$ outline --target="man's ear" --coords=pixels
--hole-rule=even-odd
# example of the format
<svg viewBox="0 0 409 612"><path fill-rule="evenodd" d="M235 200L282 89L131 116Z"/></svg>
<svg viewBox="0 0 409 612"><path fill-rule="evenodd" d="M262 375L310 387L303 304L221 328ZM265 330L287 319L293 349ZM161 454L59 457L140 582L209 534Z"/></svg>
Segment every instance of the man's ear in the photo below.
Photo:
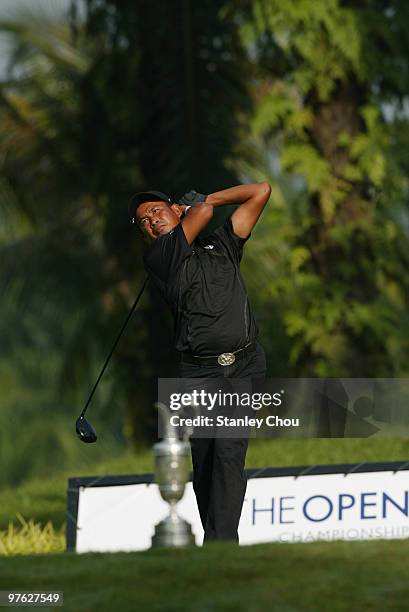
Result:
<svg viewBox="0 0 409 612"><path fill-rule="evenodd" d="M175 213L179 218L183 215L183 208L179 204L173 203L170 207Z"/></svg>

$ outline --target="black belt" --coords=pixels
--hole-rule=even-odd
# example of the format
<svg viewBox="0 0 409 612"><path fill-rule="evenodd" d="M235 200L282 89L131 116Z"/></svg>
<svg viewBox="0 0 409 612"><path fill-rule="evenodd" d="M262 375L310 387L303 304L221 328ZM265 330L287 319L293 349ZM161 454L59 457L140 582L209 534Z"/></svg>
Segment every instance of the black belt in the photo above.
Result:
<svg viewBox="0 0 409 612"><path fill-rule="evenodd" d="M204 365L218 365L225 366L233 364L255 350L257 345L255 341L250 343L241 349L233 352L226 352L219 355L211 356L200 356L189 353L181 353L181 357L182 363L190 363Z"/></svg>

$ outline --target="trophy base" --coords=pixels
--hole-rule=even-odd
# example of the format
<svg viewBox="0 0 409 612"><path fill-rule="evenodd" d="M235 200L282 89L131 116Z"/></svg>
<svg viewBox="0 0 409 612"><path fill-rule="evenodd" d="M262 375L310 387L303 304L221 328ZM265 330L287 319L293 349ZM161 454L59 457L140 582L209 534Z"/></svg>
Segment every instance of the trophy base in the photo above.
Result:
<svg viewBox="0 0 409 612"><path fill-rule="evenodd" d="M167 517L155 526L155 532L152 538L152 548L169 547L178 547L195 546L195 538L192 532L190 524L178 516L172 516L170 513Z"/></svg>

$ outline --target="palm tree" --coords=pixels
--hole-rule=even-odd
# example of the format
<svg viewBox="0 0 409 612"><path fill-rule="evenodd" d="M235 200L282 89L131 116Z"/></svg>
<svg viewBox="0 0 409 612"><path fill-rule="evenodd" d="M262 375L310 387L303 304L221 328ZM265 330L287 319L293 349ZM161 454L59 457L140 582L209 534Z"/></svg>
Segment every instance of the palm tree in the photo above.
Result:
<svg viewBox="0 0 409 612"><path fill-rule="evenodd" d="M1 288L8 301L3 301L7 323L3 331L8 359L19 350L20 358L28 347L46 352L42 359L50 381L54 380L55 353L60 365L54 397L63 396L62 409L75 411L70 418L75 417L87 389L118 327L133 300L142 272L136 268L129 276L117 266L115 257L110 256L109 229L106 217L106 198L95 189L86 156L87 138L84 105L84 83L90 78L96 58L95 50L79 30L74 41L68 20L56 20L37 11L0 24L1 31L8 33L13 46L6 76L0 86L0 206L2 225L0 249L2 261ZM112 397L127 387L110 384L110 394L105 393L106 411ZM44 358L49 354L54 355L54 364ZM78 407L71 408L74 398Z"/></svg>
<svg viewBox="0 0 409 612"><path fill-rule="evenodd" d="M3 187L1 209L17 231L2 242L2 288L11 293L20 314L35 303L38 313L53 311L56 322L66 321L69 330L63 339L54 337L49 318L42 324L63 355L62 381L76 389L107 350L136 293L143 276L141 261L142 243L127 224L125 212L127 198L134 191L150 186L178 195L193 187L208 192L241 182L238 174L228 163L247 128L247 118L251 110L245 62L232 20L215 5L184 0L175 11L170 3L88 1L85 19L75 17L76 2L72 3L71 20L62 23L34 15L0 24L3 31L13 35L14 47L7 76L0 88L0 174ZM171 343L171 324L152 289L144 306L136 314L114 357L112 395L106 399L106 414L110 399L124 405L125 432L137 443L155 434L156 422L152 407L157 375L172 375L173 354L162 349ZM251 150L243 154L250 164L255 152Z"/></svg>

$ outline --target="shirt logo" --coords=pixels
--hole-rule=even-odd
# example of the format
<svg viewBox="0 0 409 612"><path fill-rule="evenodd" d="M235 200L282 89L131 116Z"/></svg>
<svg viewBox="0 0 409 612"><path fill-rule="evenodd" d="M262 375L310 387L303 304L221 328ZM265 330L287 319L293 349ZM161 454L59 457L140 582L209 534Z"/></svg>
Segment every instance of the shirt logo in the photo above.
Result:
<svg viewBox="0 0 409 612"><path fill-rule="evenodd" d="M206 249L210 249L210 250L214 248L214 245L210 244L209 245L205 245L204 248Z"/></svg>

